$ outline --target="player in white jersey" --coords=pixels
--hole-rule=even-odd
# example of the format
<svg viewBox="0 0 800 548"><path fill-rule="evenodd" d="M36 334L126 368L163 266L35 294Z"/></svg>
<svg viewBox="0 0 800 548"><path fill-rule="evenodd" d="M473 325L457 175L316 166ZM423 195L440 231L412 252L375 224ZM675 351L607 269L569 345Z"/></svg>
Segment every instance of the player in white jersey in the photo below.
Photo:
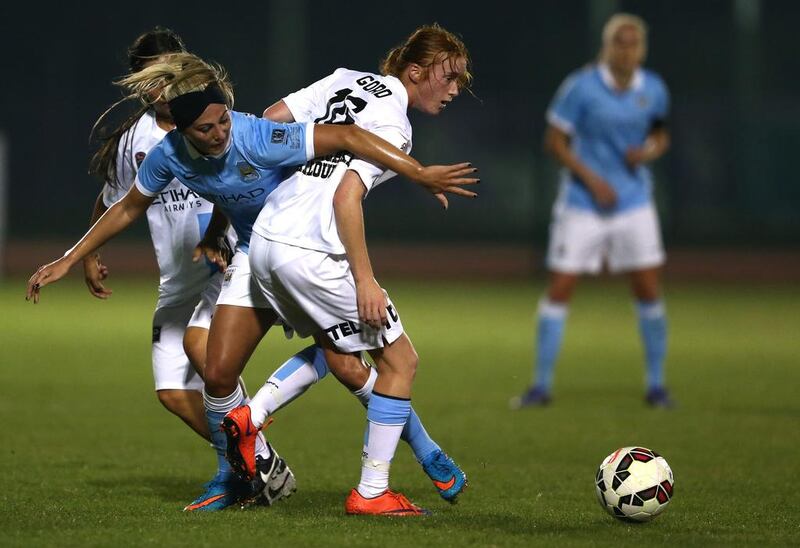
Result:
<svg viewBox="0 0 800 548"><path fill-rule="evenodd" d="M550 401L553 374L563 335L569 302L581 275L598 273L605 262L611 272L629 273L644 348L647 386L645 401L651 406L670 407L673 403L664 384L664 361L666 353L667 323L660 285L660 268L664 261L664 253L652 191L652 180L646 164L659 158L668 150L670 139L666 123L669 106L667 86L655 72L641 67L646 51L646 25L641 18L628 14L615 14L605 25L599 62L573 72L559 89L547 113L548 127L545 137L546 147L564 168L561 191L553 210L547 261L550 277L549 287L539 303L535 372L534 381L524 393L510 402L513 408L547 405Z"/></svg>
<svg viewBox="0 0 800 548"><path fill-rule="evenodd" d="M246 231L255 219L247 217L279 181L278 174L283 166L300 164L319 154L330 154L338 150L347 149L388 166L423 185L436 194L447 192L470 194L458 185L471 182L463 179L464 165L424 167L390 143L355 126L315 126L311 124L275 124L229 110L234 95L222 68L210 65L193 55L176 54L120 81L136 97L146 98L149 102L167 101L176 127L147 155L136 177L136 183L122 200L113 205L78 243L61 258L40 268L29 280L26 297L38 303L41 288L63 277L74 264L128 226L145 211L174 178L223 207L237 230L239 250L248 245L239 228ZM277 317L273 310L266 308L255 309L226 303L218 306L210 328L206 358L204 398L209 429L216 446L224 448L225 438L217 441L219 419L212 418L219 412L227 412L245 401L238 378L249 355ZM261 479L270 479L259 469Z"/></svg>
<svg viewBox="0 0 800 548"><path fill-rule="evenodd" d="M261 291L278 313L301 336L316 336L332 372L351 364L358 368L361 350L370 353L379 371L367 407L368 420L360 483L346 499L347 514L416 515L426 513L401 494L388 490L389 467L397 444L411 412L410 393L418 358L409 338L405 335L398 311L374 278L365 244L361 202L369 190L395 175L383 168L344 152L309 162L293 173L269 196L255 224L250 253L251 269ZM278 120L338 124L358 124L406 151L411 149L412 130L406 113L411 107L432 115L440 113L470 80L467 49L457 37L436 25L419 28L399 47L390 52L382 67L382 75L339 69L328 77L291 95L267 110L267 115ZM265 385L251 404L229 413L223 425L231 425L243 453L251 451L244 433L252 420L257 429L266 415L258 404L268 403L270 387Z"/></svg>

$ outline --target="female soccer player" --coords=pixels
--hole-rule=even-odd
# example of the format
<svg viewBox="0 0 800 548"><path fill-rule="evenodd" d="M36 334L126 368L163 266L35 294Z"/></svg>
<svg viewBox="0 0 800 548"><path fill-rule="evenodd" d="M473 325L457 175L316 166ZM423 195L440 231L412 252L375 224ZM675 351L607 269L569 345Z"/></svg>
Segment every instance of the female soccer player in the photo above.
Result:
<svg viewBox="0 0 800 548"><path fill-rule="evenodd" d="M611 272L629 272L644 346L647 375L646 403L667 408L673 403L664 385L663 364L666 351L667 324L659 277L664 255L656 209L653 204L651 174L645 165L663 155L669 147L670 137L665 124L669 106L668 90L657 73L641 68L647 49L647 28L642 18L627 14L617 14L610 18L603 30L600 63L579 70L569 76L561 86L547 113L548 126L545 137L547 149L565 169L560 194L553 211L547 262L551 274L547 293L539 302L535 382L521 397L512 399L512 407L545 405L550 402L554 366L560 349L569 302L581 273L598 273L605 259Z"/></svg>
<svg viewBox="0 0 800 548"><path fill-rule="evenodd" d="M367 410L368 417L361 481L345 501L347 514L417 515L425 513L401 494L388 490L389 467L403 429L414 429L419 421L409 423L411 387L418 359L410 339L404 333L399 314L374 277L365 245L361 202L369 190L395 174L344 152L328 158L313 160L292 174L269 196L252 230L250 265L259 288L275 310L301 336L315 335L333 372L343 363L359 363L364 349L373 357L378 370ZM289 96L265 111L274 120L331 124L356 123L406 151L411 148L411 127L406 113L410 107L437 116L470 80L467 49L457 37L439 26L425 26L414 32L403 45L391 51L382 65L382 75L339 69L329 76ZM250 403L229 413L224 422L232 464L249 475L253 473L252 433L259 429L272 409L271 383L266 384ZM447 467L440 490L463 488L464 474ZM431 447L432 456L442 452ZM370 377L364 369L364 381Z"/></svg>
<svg viewBox="0 0 800 548"><path fill-rule="evenodd" d="M206 358L204 397L208 425L215 447L225 449L225 436L217 429L224 413L245 402L238 378L247 359L264 333L277 317L272 310L252 305L257 296L249 292L249 274L237 277L238 266L247 264L246 256L252 224L266 197L280 181L281 167L301 164L317 155L328 155L344 149L387 166L422 184L440 198L443 192L473 195L458 185L474 182L462 176L472 171L466 165L421 167L416 161L385 141L355 126L315 126L311 124L277 124L229 110L233 99L232 90L223 71L190 54L175 54L119 81L136 96L152 102L167 101L176 127L146 157L139 168L134 184L124 198L112 206L82 239L61 258L40 268L29 280L26 297L38 303L41 288L63 277L74 264L128 226L146 210L174 178L196 193L210 200L227 215L238 235L237 251L225 276L210 330ZM264 475L269 478L275 462L267 445Z"/></svg>
<svg viewBox="0 0 800 548"><path fill-rule="evenodd" d="M206 338L222 278L215 264L222 266L227 259L208 251L209 261L197 261L200 249L210 250L218 245L197 245L210 222L213 205L174 178L147 209L147 218L160 272L159 296L153 319L152 364L157 396L162 404L204 438L211 441L202 398L203 381L197 373L205 362ZM96 122L95 129L102 132L102 145L91 162L91 171L106 181L96 201L92 219L93 225L111 205L121 199L133 185L139 167L150 150L175 126L166 101L157 101L145 105L117 127L109 131L100 130L110 109ZM210 511L219 510L237 502L244 495L249 495L250 486L235 476L224 458L218 454L218 469L202 494L184 509L190 511L197 510ZM139 36L128 50L130 72L135 73L159 61L163 55L186 51L181 38L171 30L158 27ZM94 252L83 259L85 279L91 293L98 298L107 299L112 292L103 285L109 271L100 261L99 253ZM282 458L275 457L277 475L272 482L283 487L274 499L290 494L294 486L294 478ZM224 243L233 243L233 234L225 234L225 225L209 231L212 235L221 234ZM289 361L295 361L306 354L299 354Z"/></svg>

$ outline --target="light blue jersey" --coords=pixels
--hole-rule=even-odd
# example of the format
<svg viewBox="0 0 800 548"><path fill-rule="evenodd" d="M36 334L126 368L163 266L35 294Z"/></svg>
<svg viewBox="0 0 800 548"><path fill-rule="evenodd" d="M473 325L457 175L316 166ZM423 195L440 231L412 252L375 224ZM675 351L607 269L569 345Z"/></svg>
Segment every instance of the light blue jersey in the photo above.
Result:
<svg viewBox="0 0 800 548"><path fill-rule="evenodd" d="M247 254L253 224L267 197L283 179L284 167L304 164L314 156L312 124L281 124L231 110L232 125L228 150L219 157L203 156L175 129L148 153L138 172L135 183L138 190L146 196L158 196L173 179L177 179L187 187L223 210L238 235L237 248Z"/></svg>
<svg viewBox="0 0 800 548"><path fill-rule="evenodd" d="M547 113L547 122L570 135L573 150L581 161L611 185L617 194L617 203L612 212L619 212L642 206L650 202L652 195L650 172L644 165L631 170L625 162L625 154L629 148L642 146L654 125L665 121L669 108L669 95L666 86L660 77L652 71L641 69L635 73L631 86L626 90L620 91L613 89L610 71L603 65L594 65L572 73L560 87ZM591 194L571 173L566 173L561 197L567 206L587 210L600 211Z"/></svg>

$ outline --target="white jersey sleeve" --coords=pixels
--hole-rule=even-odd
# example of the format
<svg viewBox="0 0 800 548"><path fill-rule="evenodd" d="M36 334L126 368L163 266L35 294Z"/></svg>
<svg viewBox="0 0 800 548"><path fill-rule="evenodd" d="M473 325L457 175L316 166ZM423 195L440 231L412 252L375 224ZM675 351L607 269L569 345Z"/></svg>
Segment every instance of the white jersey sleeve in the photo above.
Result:
<svg viewBox="0 0 800 548"><path fill-rule="evenodd" d="M338 236L333 208L333 195L345 172L349 170L357 172L368 191L394 175L382 167L354 157L348 152L342 152L309 161L286 178L268 198L254 227L255 231L267 239L334 254L344 254L344 248ZM412 132L407 116L408 97L404 86L397 78L339 68L331 75L288 96L284 100L298 122L307 122L335 124L355 124L383 138L406 152L410 151Z"/></svg>
<svg viewBox="0 0 800 548"><path fill-rule="evenodd" d="M134 123L120 138L117 150L116 165L116 182L106 182L103 187L103 201L106 207L109 207L124 197L134 183L138 169L151 147L159 141L153 136L166 133L159 131L154 116L148 111Z"/></svg>

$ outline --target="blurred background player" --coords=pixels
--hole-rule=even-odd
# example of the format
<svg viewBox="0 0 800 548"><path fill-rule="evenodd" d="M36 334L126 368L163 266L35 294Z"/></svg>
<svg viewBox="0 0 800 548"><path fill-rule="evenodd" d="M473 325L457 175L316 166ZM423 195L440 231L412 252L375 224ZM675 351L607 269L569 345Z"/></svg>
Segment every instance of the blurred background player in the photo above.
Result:
<svg viewBox="0 0 800 548"><path fill-rule="evenodd" d="M520 396L511 400L512 408L545 405L550 403L554 369L562 341L569 303L581 273L598 274L605 263L611 272L628 272L636 307L646 366L646 402L652 406L670 407L673 403L664 385L664 364L667 342L667 319L660 284L660 269L665 259L657 214L653 199L651 174L645 165L661 157L669 147L670 139L665 123L669 108L669 93L658 74L641 67L647 51L647 28L642 18L627 14L616 14L604 25L599 62L572 73L560 87L547 113L546 148L564 168L559 195L553 209L547 258L550 279L546 293L539 302L534 384Z"/></svg>
<svg viewBox="0 0 800 548"><path fill-rule="evenodd" d="M368 191L395 174L344 152L333 157L315 160L290 175L268 198L253 228L250 257L252 270L261 291L284 320L302 336L315 335L333 372L343 362L361 363L361 351L370 352L378 370L367 406L367 426L363 451L361 480L345 501L347 514L419 515L425 512L401 494L389 490L389 468L399 439L406 430L423 429L415 415L412 422L410 395L418 358L391 301L375 279L365 245L362 202ZM405 151L411 148L411 128L407 111L413 108L430 115L440 114L470 80L467 50L462 41L438 25L420 27L404 43L388 53L380 75L341 69L275 104L264 115L285 122L295 121L328 124L359 124ZM257 431L272 410L272 385L268 382L248 405L233 410L224 420L233 465L252 473L252 444L247 432ZM437 446L428 444L427 453L439 460L443 475L437 487L445 498L454 499L465 483L464 475ZM469 176L477 170L464 163L463 176Z"/></svg>

